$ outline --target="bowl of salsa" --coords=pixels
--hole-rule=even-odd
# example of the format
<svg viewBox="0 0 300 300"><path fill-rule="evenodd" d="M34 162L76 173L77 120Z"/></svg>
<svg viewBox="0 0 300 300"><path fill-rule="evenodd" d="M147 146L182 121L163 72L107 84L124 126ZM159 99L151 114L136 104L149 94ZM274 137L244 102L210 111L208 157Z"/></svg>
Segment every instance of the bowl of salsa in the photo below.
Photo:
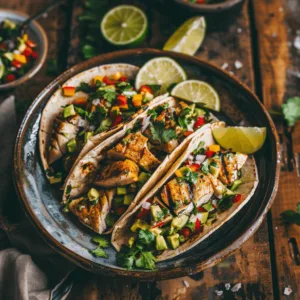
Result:
<svg viewBox="0 0 300 300"><path fill-rule="evenodd" d="M0 91L14 88L25 82L34 76L44 64L47 54L48 46L48 42L46 34L41 26L36 21L32 21L29 25L25 33L21 34L19 29L22 22L26 20L28 16L22 13L9 10L1 10L0 11Z"/></svg>

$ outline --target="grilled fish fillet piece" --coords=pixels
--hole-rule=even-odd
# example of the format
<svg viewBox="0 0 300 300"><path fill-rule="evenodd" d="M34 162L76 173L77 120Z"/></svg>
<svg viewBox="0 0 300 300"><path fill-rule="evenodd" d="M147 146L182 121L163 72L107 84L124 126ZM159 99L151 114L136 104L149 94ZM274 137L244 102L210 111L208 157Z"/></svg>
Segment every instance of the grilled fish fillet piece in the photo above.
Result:
<svg viewBox="0 0 300 300"><path fill-rule="evenodd" d="M53 139L52 138L50 148L48 156L48 161L50 166L53 162L54 162L62 157L62 153L58 144L57 140Z"/></svg>
<svg viewBox="0 0 300 300"><path fill-rule="evenodd" d="M78 127L70 123L64 121L57 125L56 132L64 135L70 140L76 137L76 135L78 131Z"/></svg>
<svg viewBox="0 0 300 300"><path fill-rule="evenodd" d="M214 192L213 187L209 178L206 176L202 174L199 176L198 177L197 182L194 184L192 184L193 194L193 201L196 206L200 206L205 203L210 199Z"/></svg>
<svg viewBox="0 0 300 300"><path fill-rule="evenodd" d="M168 192L166 185L165 185L162 190L161 193L161 195L160 195L163 202L165 204L169 207L170 207L170 202Z"/></svg>
<svg viewBox="0 0 300 300"><path fill-rule="evenodd" d="M240 170L242 168L246 161L248 157L248 155L246 154L241 153L237 153L235 154L236 158L237 166L238 170Z"/></svg>
<svg viewBox="0 0 300 300"><path fill-rule="evenodd" d="M99 191L100 195L99 201L94 205L89 205L89 200L83 197L73 200L69 205L70 211L74 213L83 224L91 228L96 232L101 233L106 230L107 226L105 222L105 218L107 215L110 209L105 193L103 191Z"/></svg>
<svg viewBox="0 0 300 300"><path fill-rule="evenodd" d="M131 160L127 159L124 161L117 161L112 163L108 165L103 168L98 179L94 183L95 185L103 187L114 187L127 185L138 181L139 169L138 165Z"/></svg>
<svg viewBox="0 0 300 300"><path fill-rule="evenodd" d="M161 162L149 151L147 147L145 147L143 151L142 157L141 158L139 162L139 165L146 170L149 171L155 170L159 165Z"/></svg>
<svg viewBox="0 0 300 300"><path fill-rule="evenodd" d="M167 190L171 198L175 214L180 214L182 210L185 210L187 205L190 204L191 200L191 192L188 183L184 182L178 182L177 178L176 178L170 181L166 184Z"/></svg>
<svg viewBox="0 0 300 300"><path fill-rule="evenodd" d="M212 185L214 191L214 195L218 198L220 199L226 191L227 190L226 186L224 186L222 182L209 173L207 175Z"/></svg>
<svg viewBox="0 0 300 300"><path fill-rule="evenodd" d="M159 223L163 222L165 226L165 224L170 223L173 218L171 214L169 213L165 215L165 216L158 220L155 220L151 214L151 226L155 226L154 227ZM167 207L160 201L158 197L154 197L152 202L151 203L151 208L154 207L156 207L155 211L159 211L164 212L161 210Z"/></svg>
<svg viewBox="0 0 300 300"><path fill-rule="evenodd" d="M67 144L69 141L70 140L63 135L58 133L56 133L55 138L57 142L62 153L66 153L67 151Z"/></svg>
<svg viewBox="0 0 300 300"><path fill-rule="evenodd" d="M223 165L223 157L219 155L215 155L209 160L212 162L214 162L219 170L218 176L214 176L217 177L223 184L228 185L228 178L227 180L225 169Z"/></svg>
<svg viewBox="0 0 300 300"><path fill-rule="evenodd" d="M238 177L238 170L240 170L246 161L248 157L246 154L239 153L233 154L235 153L228 153L224 155L224 163L226 170L227 174L228 184L231 185Z"/></svg>

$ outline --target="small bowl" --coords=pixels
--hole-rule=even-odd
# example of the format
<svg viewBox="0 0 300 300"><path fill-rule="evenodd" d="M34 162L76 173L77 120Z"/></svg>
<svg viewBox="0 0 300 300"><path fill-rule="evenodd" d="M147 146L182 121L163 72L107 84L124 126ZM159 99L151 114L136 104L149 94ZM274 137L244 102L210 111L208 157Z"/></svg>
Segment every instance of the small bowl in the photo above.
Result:
<svg viewBox="0 0 300 300"><path fill-rule="evenodd" d="M45 62L48 50L48 41L47 36L44 30L36 21L32 21L28 27L28 34L30 38L37 43L36 50L38 54L38 58L35 61L31 69L25 74L21 77L16 80L9 83L0 84L0 91L15 88L21 84L32 78L41 68ZM26 20L29 16L21 12L10 10L0 9L0 23L5 19L11 20L17 23L20 23Z"/></svg>
<svg viewBox="0 0 300 300"><path fill-rule="evenodd" d="M219 3L213 4L200 4L188 2L189 1L185 2L184 0L172 0L174 1L180 5L183 6L187 7L191 11L208 14L212 14L221 12L229 10L237 6L243 2L245 1L243 0L227 0Z"/></svg>

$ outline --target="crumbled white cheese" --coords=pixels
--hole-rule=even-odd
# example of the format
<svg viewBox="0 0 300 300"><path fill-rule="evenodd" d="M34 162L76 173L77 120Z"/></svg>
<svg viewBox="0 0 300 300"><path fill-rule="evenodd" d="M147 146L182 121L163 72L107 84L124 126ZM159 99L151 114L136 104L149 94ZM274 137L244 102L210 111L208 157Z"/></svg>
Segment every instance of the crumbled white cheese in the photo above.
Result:
<svg viewBox="0 0 300 300"><path fill-rule="evenodd" d="M221 68L225 70L226 69L227 69L229 65L227 65L229 64L225 62L222 66Z"/></svg>
<svg viewBox="0 0 300 300"><path fill-rule="evenodd" d="M235 61L234 65L235 63L235 68L238 69L242 68L243 66L243 64L239 61Z"/></svg>
<svg viewBox="0 0 300 300"><path fill-rule="evenodd" d="M236 292L241 288L242 284L240 283L236 283L238 284L235 284L231 290L232 292Z"/></svg>
<svg viewBox="0 0 300 300"><path fill-rule="evenodd" d="M189 289L190 285L186 280L183 280L183 283L187 289L188 287Z"/></svg>
<svg viewBox="0 0 300 300"><path fill-rule="evenodd" d="M293 292L291 288L289 287L285 287L284 291L284 295L288 295L287 296L291 294Z"/></svg>
<svg viewBox="0 0 300 300"><path fill-rule="evenodd" d="M231 286L231 284L230 283L226 283L225 286L226 290L229 290Z"/></svg>
<svg viewBox="0 0 300 300"><path fill-rule="evenodd" d="M223 295L223 291L221 290L215 290L215 292L217 295L218 296L222 296Z"/></svg>

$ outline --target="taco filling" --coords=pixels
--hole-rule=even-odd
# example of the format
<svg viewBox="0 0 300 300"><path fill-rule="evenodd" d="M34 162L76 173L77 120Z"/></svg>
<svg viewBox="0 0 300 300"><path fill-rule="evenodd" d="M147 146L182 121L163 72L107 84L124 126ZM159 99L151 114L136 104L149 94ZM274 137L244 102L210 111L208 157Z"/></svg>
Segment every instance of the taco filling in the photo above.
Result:
<svg viewBox="0 0 300 300"><path fill-rule="evenodd" d="M83 223L95 231L101 233L109 231L120 217L135 200L142 188L148 180L155 172L162 163L182 142L188 136L206 123L210 121L208 112L194 107L196 105L188 105L184 102L180 102L170 97L169 101L148 110L143 118L137 119L132 126L121 139L109 147L105 147L105 151L98 155L96 159L90 159L80 164L77 175L78 181L67 181L68 207L79 219ZM86 178L91 189L83 194L76 191L79 180L82 184L82 178ZM76 194L80 194L79 199ZM185 198L189 198L187 193Z"/></svg>
<svg viewBox="0 0 300 300"><path fill-rule="evenodd" d="M51 167L51 172L56 175L53 183L58 182L67 175L80 152L89 139L96 135L109 130L131 119L134 114L154 98L152 89L148 86L142 86L139 91L135 90L130 80L119 72L110 77L106 76L95 76L92 83L81 82L79 86L63 86L62 91L63 97L74 97L74 101L64 107L62 112L55 119L48 155L48 162ZM84 92L84 96L76 97L76 92Z"/></svg>
<svg viewBox="0 0 300 300"><path fill-rule="evenodd" d="M209 227L216 222L223 213L233 206L233 204L241 201L242 195L238 192L238 188L242 183L242 169L248 158L248 154L236 153L222 149L217 143L204 148L205 142L200 142L198 146L181 164L172 175L150 198L143 202L128 221L128 226L129 230L127 244L122 246L121 250L118 254L117 260L120 266L126 267L126 257L135 249L139 249L142 244L143 251L151 252L156 258L165 250L174 250L201 233L205 227ZM147 243L145 243L145 236L147 236Z"/></svg>

